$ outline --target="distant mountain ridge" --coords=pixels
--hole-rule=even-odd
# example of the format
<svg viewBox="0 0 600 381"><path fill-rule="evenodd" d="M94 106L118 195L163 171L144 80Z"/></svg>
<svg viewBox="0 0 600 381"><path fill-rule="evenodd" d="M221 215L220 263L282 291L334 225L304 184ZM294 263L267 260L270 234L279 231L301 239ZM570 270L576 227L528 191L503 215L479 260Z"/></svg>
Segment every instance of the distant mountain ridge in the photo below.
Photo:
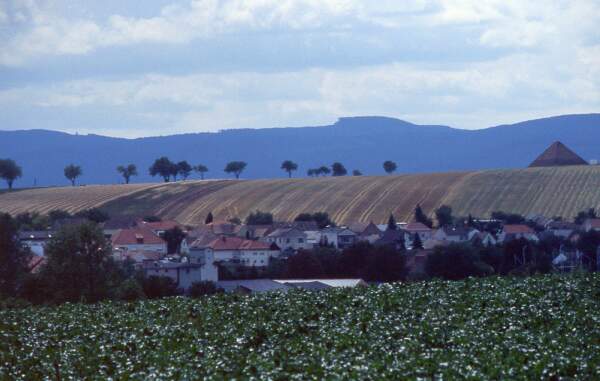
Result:
<svg viewBox="0 0 600 381"><path fill-rule="evenodd" d="M331 126L231 130L215 133L200 133L129 139L108 137L97 135L74 135L46 130L0 131L0 158L10 157L23 167L24 176L14 184L18 187L64 185L68 182L63 175L63 167L70 163L81 165L84 173L80 183L89 184L117 183L122 181L115 169L119 165L133 163L137 165L140 176L133 178L134 182L160 181L149 176L148 168L158 156L167 156L175 161L186 160L193 165L201 163L209 167L208 178L227 178L223 170L227 161L242 160L249 164L242 178L271 178L287 176L280 168L281 162L288 159L298 163L299 169L295 176L305 176L307 169L340 161L351 172L355 168L366 174L383 174L382 161L392 160L398 163L398 173L463 171L496 168L524 168L557 139L565 144L585 160L600 158L600 147L595 142L600 141L600 113L558 116L487 128L480 130L463 130L441 125L424 126L388 117L343 117Z"/></svg>

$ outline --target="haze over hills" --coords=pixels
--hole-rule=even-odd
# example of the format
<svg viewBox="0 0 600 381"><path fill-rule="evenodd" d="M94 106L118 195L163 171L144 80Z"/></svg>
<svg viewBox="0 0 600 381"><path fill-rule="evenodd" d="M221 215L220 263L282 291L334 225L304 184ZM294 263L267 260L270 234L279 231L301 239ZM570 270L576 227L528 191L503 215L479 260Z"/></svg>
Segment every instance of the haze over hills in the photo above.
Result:
<svg viewBox="0 0 600 381"><path fill-rule="evenodd" d="M22 166L24 176L14 184L18 187L31 187L35 182L38 186L64 185L68 182L63 175L63 167L70 163L81 165L84 173L79 182L86 184L118 183L122 181L115 169L117 165L132 163L137 165L140 176L133 178L134 182L160 181L150 177L147 169L158 156L167 156L173 161L186 160L193 165L201 163L209 166L208 178L225 178L223 169L227 161L242 160L249 164L242 178L270 178L287 176L279 167L283 160L290 159L300 164L296 176L306 176L306 169L339 161L349 170L358 169L365 174L383 174L382 161L392 160L398 163L398 173L463 171L496 168L524 168L553 142L559 139L586 160L600 158L600 148L595 142L600 141L600 114L558 116L477 130L465 130L442 126L423 126L396 119L383 117L362 117L340 118L334 125L314 127L229 130L217 133L201 133L132 139L114 138L95 135L74 135L46 130L0 131L0 157L14 159Z"/></svg>

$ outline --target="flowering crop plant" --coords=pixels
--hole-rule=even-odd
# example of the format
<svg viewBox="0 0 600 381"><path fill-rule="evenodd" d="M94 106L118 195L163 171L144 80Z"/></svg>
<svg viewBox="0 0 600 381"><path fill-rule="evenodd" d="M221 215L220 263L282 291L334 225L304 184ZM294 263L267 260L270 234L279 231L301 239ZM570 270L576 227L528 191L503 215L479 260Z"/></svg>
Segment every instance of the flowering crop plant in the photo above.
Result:
<svg viewBox="0 0 600 381"><path fill-rule="evenodd" d="M180 297L130 303L108 302L93 305L73 304L0 311L0 379L36 380L41 379L253 379L257 380L352 379L600 379L600 274L538 276L527 278L483 278L453 282L439 281L388 284L354 289L334 289L320 292L295 290L285 293L269 293L252 296L218 295L197 300Z"/></svg>

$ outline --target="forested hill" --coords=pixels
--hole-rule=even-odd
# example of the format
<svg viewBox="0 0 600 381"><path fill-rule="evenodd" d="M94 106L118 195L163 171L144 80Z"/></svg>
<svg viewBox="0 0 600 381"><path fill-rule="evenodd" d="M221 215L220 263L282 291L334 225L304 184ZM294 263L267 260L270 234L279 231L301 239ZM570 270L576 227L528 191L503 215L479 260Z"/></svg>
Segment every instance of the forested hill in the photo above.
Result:
<svg viewBox="0 0 600 381"><path fill-rule="evenodd" d="M441 126L420 126L396 119L381 117L362 117L342 118L332 125L316 127L231 130L215 133L203 133L132 139L113 138L94 135L77 135L41 130L17 131L0 131L0 158L13 158L23 169L23 178L14 183L18 187L29 187L33 185L63 185L67 183L62 169L71 162L82 166L84 174L79 181L84 184L105 183L117 183L123 181L115 169L120 164L136 163L140 175L132 180L139 182L150 180L147 169L158 156L167 156L174 161L187 160L192 165L203 163L211 170L206 174L210 178L222 178L226 176L223 169L228 161L241 160L249 163L242 178L270 178L287 176L280 168L282 160L290 159L299 164L298 176L305 176L307 169L340 161L351 172L355 168L366 174L383 174L382 162L389 159L398 163L398 173L436 172L525 167L553 142L559 139L586 160L600 159L600 114L559 116L478 130L464 130Z"/></svg>

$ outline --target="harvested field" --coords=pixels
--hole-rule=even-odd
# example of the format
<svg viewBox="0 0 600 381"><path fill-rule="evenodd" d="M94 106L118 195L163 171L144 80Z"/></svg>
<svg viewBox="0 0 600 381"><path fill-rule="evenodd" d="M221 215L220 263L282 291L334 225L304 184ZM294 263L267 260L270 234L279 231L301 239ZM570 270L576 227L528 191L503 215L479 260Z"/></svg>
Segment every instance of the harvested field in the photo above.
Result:
<svg viewBox="0 0 600 381"><path fill-rule="evenodd" d="M364 221L385 222L390 213L394 213L398 220L410 220L415 204L420 203L428 214L443 203L452 206L456 215L488 216L492 211L499 210L524 214L539 213L549 216L573 217L580 210L600 206L600 166L573 166L571 167L533 168L514 170L494 170L475 172L420 174L393 176L330 177L307 179L230 180L190 181L167 184L100 185L96 186L32 189L0 194L0 210L14 214L29 211L47 212L53 209L63 209L73 212L92 207L101 207L113 215L156 215L192 225L202 223L207 213L212 212L216 219L224 220L233 217L244 218L254 210L269 211L279 220L290 220L302 212L327 211L337 223Z"/></svg>

